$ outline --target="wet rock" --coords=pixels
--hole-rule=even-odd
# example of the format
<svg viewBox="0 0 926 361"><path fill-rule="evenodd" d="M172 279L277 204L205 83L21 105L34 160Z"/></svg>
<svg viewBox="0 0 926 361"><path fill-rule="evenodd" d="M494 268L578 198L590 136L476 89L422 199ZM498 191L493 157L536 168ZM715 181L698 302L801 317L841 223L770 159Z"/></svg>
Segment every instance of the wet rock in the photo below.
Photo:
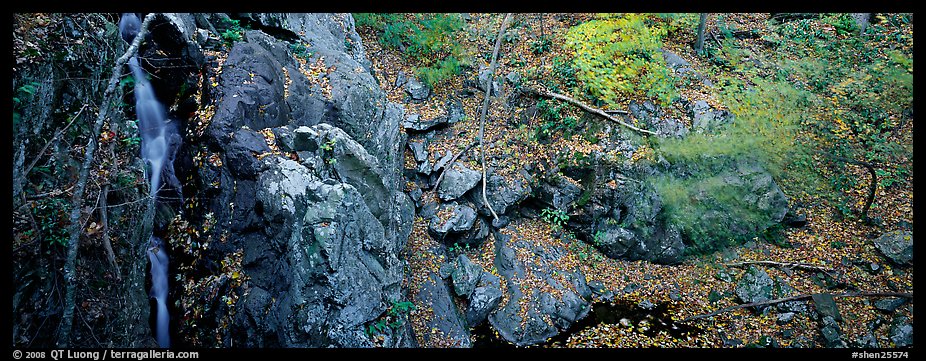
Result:
<svg viewBox="0 0 926 361"><path fill-rule="evenodd" d="M454 292L459 296L464 297L469 297L476 287L483 272L482 268L470 260L465 255L461 254L455 259L451 274Z"/></svg>
<svg viewBox="0 0 926 361"><path fill-rule="evenodd" d="M444 178L438 188L438 194L439 198L446 201L456 199L460 197L469 190L476 186L482 176L480 172L468 168L458 162L456 162L445 171Z"/></svg>
<svg viewBox="0 0 926 361"><path fill-rule="evenodd" d="M422 83L416 78L413 77L408 79L404 85L406 93L414 100L426 100L430 94L430 89L426 85Z"/></svg>
<svg viewBox="0 0 926 361"><path fill-rule="evenodd" d="M740 280L736 283L735 293L738 299L743 303L751 303L771 300L773 296L774 282L764 270L756 267L749 267ZM761 311L765 310L768 306L755 306L756 310Z"/></svg>
<svg viewBox="0 0 926 361"><path fill-rule="evenodd" d="M503 295L500 284L500 279L496 276L485 271L479 279L479 283L470 296L466 311L467 324L471 327L477 326L486 320L490 312L494 310L498 305Z"/></svg>
<svg viewBox="0 0 926 361"><path fill-rule="evenodd" d="M886 233L874 240L875 247L886 257L896 264L901 265L907 265L911 263L913 259L913 236L911 232L907 231L895 231Z"/></svg>

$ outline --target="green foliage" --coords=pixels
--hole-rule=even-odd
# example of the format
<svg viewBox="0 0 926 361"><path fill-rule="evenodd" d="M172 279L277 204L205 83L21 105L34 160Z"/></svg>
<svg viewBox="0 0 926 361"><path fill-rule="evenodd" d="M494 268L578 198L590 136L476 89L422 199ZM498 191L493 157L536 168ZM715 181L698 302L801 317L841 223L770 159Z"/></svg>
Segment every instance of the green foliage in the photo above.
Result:
<svg viewBox="0 0 926 361"><path fill-rule="evenodd" d="M564 226L565 226L569 219L569 215L563 210L551 208L547 208L541 211L541 217L545 222L549 223L554 231L562 230Z"/></svg>
<svg viewBox="0 0 926 361"><path fill-rule="evenodd" d="M38 201L32 210L33 216L36 220L45 240L51 245L66 246L68 243L68 235L67 231L68 219L68 202L61 198L49 197Z"/></svg>
<svg viewBox="0 0 926 361"><path fill-rule="evenodd" d="M853 17L848 13L843 13L839 14L835 14L822 18L823 22L832 25L835 29L838 34L842 35L849 34L853 34L857 33L859 29Z"/></svg>
<svg viewBox="0 0 926 361"><path fill-rule="evenodd" d="M667 67L660 51L662 40L669 30L651 21L651 16L643 14L626 14L621 16L607 16L581 24L570 29L566 35L565 48L571 52L577 77L589 94L610 105L619 104L624 99L632 95L643 94L655 99L664 106L678 96L675 87L675 78Z"/></svg>
<svg viewBox="0 0 926 361"><path fill-rule="evenodd" d="M357 26L373 28L379 35L380 44L393 49L402 49L402 55L416 63L416 74L422 82L432 89L441 82L460 73L461 60L465 50L459 39L464 23L460 14L398 14L354 13Z"/></svg>
<svg viewBox="0 0 926 361"><path fill-rule="evenodd" d="M561 133L568 137L572 135L578 127L578 119L572 116L564 116L562 113L567 107L566 103L550 101L545 99L537 102L538 113L542 122L536 130L535 137L540 140L548 139L551 134Z"/></svg>
<svg viewBox="0 0 926 361"><path fill-rule="evenodd" d="M386 332L388 329L397 330L403 325L409 312L416 309L416 307L412 302L404 301L394 301L383 316L369 324L366 329L366 334L369 336Z"/></svg>
<svg viewBox="0 0 926 361"><path fill-rule="evenodd" d="M242 27L239 20L228 19L224 19L223 24L225 26L225 30L220 34L227 47L231 47L235 42L242 40L245 28Z"/></svg>
<svg viewBox="0 0 926 361"><path fill-rule="evenodd" d="M307 61L314 54L308 50L308 45L301 43L295 43L290 45L290 48L294 56L303 60Z"/></svg>
<svg viewBox="0 0 926 361"><path fill-rule="evenodd" d="M547 52L551 49L552 45L552 41L550 40L549 36L543 36L533 41L530 45L531 50L535 55L539 55Z"/></svg>
<svg viewBox="0 0 926 361"><path fill-rule="evenodd" d="M13 124L15 129L18 125L21 117L20 109L27 100L32 97L40 84L39 82L31 81L15 89L13 97Z"/></svg>

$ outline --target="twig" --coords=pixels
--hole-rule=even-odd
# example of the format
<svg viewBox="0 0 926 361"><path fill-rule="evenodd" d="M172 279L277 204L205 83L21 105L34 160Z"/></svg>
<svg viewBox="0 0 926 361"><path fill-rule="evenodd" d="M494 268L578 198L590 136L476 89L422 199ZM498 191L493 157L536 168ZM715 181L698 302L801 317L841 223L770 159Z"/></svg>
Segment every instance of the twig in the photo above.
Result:
<svg viewBox="0 0 926 361"><path fill-rule="evenodd" d="M25 200L33 201L41 199L46 197L53 196L58 196L71 191L75 187L73 186L63 190L59 189L55 189L51 191L31 196L25 196Z"/></svg>
<svg viewBox="0 0 926 361"><path fill-rule="evenodd" d="M102 240L105 252L106 251L109 262L117 279L121 281L121 277L118 265L116 261L109 236L107 199L110 185L106 183L101 191L99 211L102 230Z"/></svg>
<svg viewBox="0 0 926 361"><path fill-rule="evenodd" d="M433 188L435 192L443 179L445 174L447 173L447 169L449 169L459 157L477 144L476 142L473 142L461 151L452 157L450 161L444 166L444 171L442 171L435 184Z"/></svg>
<svg viewBox="0 0 926 361"><path fill-rule="evenodd" d="M482 198L483 202L490 211L496 222L499 218L487 199L487 181L485 155L484 135L485 129L485 123L492 90L492 85L494 81L498 55L503 38L503 35L512 13L506 13L503 19L498 32L493 52L492 59L489 70L489 75L486 80L485 88L486 90L483 104L480 116L480 130L479 135L480 153L482 169Z"/></svg>
<svg viewBox="0 0 926 361"><path fill-rule="evenodd" d="M606 119L624 126L632 130L645 134L652 135L657 135L654 132L636 127L621 120L613 117L600 109L592 107L582 102L568 96L561 94L535 88L526 88L528 92L531 92L538 95L559 100L568 102L577 106L588 112L598 115Z"/></svg>
<svg viewBox="0 0 926 361"><path fill-rule="evenodd" d="M718 38L714 32L710 32L710 34L713 40L717 43L719 48L722 50L723 46L721 42Z"/></svg>
<svg viewBox="0 0 926 361"><path fill-rule="evenodd" d="M27 177L37 162L42 156L51 144L55 142L74 122L78 118L85 108L86 108L87 104L84 104L78 112L78 113L74 115L67 125L63 128L59 129L48 142L44 145L40 151L30 163L25 170L23 174L23 178Z"/></svg>
<svg viewBox="0 0 926 361"><path fill-rule="evenodd" d="M739 267L756 264L759 265L767 265L779 267L801 269L816 271L830 272L835 271L834 269L810 264L800 263L786 262L764 261L743 261L745 262L726 263L725 266L735 267Z"/></svg>
<svg viewBox="0 0 926 361"><path fill-rule="evenodd" d="M126 52L116 60L108 85L103 95L100 109L88 142L72 199L68 230L69 235L67 256L63 271L66 284L66 289L62 316L56 344L60 347L68 347L69 343L75 305L76 274L75 269L79 239L82 232L80 218L84 194L89 173L97 146L97 139L110 110L111 99L121 76L121 70L130 57L136 53L147 32L148 27L156 13L152 13L147 15L141 25L139 32Z"/></svg>
<svg viewBox="0 0 926 361"><path fill-rule="evenodd" d="M786 302L809 299L814 296L811 294L800 295L765 301L755 302L723 308L710 313L693 316L683 319L682 322L685 322L693 320L712 317L725 312L750 307L771 305ZM852 293L846 293L831 295L835 298L840 297L896 297L913 298L913 293L893 292L854 292Z"/></svg>

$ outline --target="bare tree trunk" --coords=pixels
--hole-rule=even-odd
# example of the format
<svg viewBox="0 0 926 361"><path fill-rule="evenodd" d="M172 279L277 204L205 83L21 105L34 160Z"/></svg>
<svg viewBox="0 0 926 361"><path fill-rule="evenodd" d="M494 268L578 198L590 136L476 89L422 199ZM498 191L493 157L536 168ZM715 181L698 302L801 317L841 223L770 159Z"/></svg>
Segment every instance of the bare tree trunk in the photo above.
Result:
<svg viewBox="0 0 926 361"><path fill-rule="evenodd" d="M856 23L859 28L858 36L864 36L865 32L867 29L872 13L853 13L852 16Z"/></svg>
<svg viewBox="0 0 926 361"><path fill-rule="evenodd" d="M604 111L586 104L571 97L561 94L534 88L525 88L523 91L546 97L568 102L577 106L588 112L598 115L613 122L617 123L630 129L647 135L657 135L654 132L636 127L612 116L608 114ZM614 112L626 114L626 111L611 111Z"/></svg>
<svg viewBox="0 0 926 361"><path fill-rule="evenodd" d="M482 168L482 196L483 202L490 211L496 221L500 218L498 216L487 200L486 192L486 182L487 184L484 138L486 116L492 90L492 85L494 81L498 55L502 41L504 32L512 13L507 13L504 18L500 26L494 48L489 71L489 75L486 81L486 91L480 118L480 126L479 139Z"/></svg>
<svg viewBox="0 0 926 361"><path fill-rule="evenodd" d="M83 232L80 220L84 194L97 146L97 141L104 123L114 102L112 98L122 72L122 68L132 55L136 53L151 21L155 14L149 14L144 20L138 34L126 52L116 60L108 85L103 95L98 115L90 135L71 202L71 209L69 217L67 255L63 271L66 287L61 323L58 332L57 347L68 347L73 320L75 304L76 280L76 260L80 236Z"/></svg>
<svg viewBox="0 0 926 361"><path fill-rule="evenodd" d="M696 44L695 49L698 54L702 54L704 49L705 32L708 13L700 13L700 19L699 24L697 32L697 40Z"/></svg>

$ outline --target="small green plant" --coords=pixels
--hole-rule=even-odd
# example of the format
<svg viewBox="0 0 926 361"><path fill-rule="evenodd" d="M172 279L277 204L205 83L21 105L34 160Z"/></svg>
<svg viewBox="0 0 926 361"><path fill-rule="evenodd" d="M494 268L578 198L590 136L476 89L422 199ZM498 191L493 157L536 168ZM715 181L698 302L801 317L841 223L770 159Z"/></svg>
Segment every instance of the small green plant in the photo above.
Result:
<svg viewBox="0 0 926 361"><path fill-rule="evenodd" d="M336 141L335 139L331 139L320 146L321 149L327 152L329 152L333 151Z"/></svg>
<svg viewBox="0 0 926 361"><path fill-rule="evenodd" d="M240 20L229 19L225 19L224 24L226 28L221 34L221 36L226 46L230 47L236 42L242 40L245 28L241 27Z"/></svg>
<svg viewBox="0 0 926 361"><path fill-rule="evenodd" d="M68 216L68 202L64 199L51 197L40 200L33 209L34 218L36 219L44 237L51 246L66 246L68 243L67 222Z"/></svg>
<svg viewBox="0 0 926 361"><path fill-rule="evenodd" d="M290 48L294 56L305 61L309 61L307 60L314 54L308 50L307 44L299 43L290 44Z"/></svg>
<svg viewBox="0 0 926 361"><path fill-rule="evenodd" d="M405 316L411 311L416 310L416 306L412 302L404 301L395 301L387 310L385 314L367 326L366 330L366 334L370 336L377 334L386 332L388 329L397 330L404 324Z"/></svg>
<svg viewBox="0 0 926 361"><path fill-rule="evenodd" d="M564 226L565 226L569 219L569 215L564 210L551 208L547 208L541 211L541 215L543 220L551 225L551 228L555 231L562 230Z"/></svg>
<svg viewBox="0 0 926 361"><path fill-rule="evenodd" d="M552 42L548 36L543 36L532 42L530 47L532 52L537 55L539 55L548 52L552 46Z"/></svg>
<svg viewBox="0 0 926 361"><path fill-rule="evenodd" d="M14 93L13 100L13 119L14 129L18 126L21 116L20 109L22 105L27 99L32 97L40 84L41 83L32 81L17 88Z"/></svg>
<svg viewBox="0 0 926 361"><path fill-rule="evenodd" d="M592 240L592 244L596 246L601 246L605 236L606 236L605 232L601 230L598 230L594 235Z"/></svg>

